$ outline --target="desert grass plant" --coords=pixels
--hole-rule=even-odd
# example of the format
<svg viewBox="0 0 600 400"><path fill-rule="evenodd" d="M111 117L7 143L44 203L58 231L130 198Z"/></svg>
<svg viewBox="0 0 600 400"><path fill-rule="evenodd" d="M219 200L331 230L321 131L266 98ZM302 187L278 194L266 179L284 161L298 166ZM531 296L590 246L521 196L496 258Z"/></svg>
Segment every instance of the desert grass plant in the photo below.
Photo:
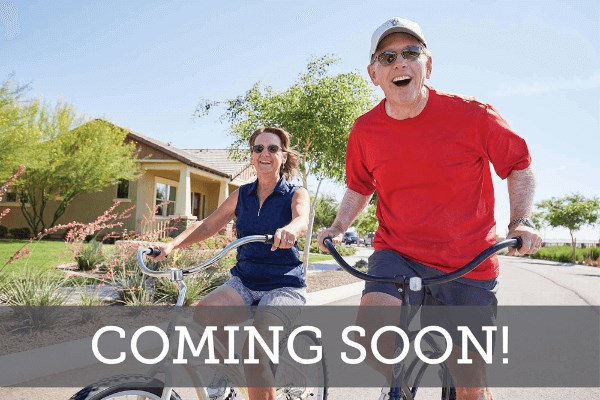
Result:
<svg viewBox="0 0 600 400"><path fill-rule="evenodd" d="M129 306L148 306L156 304L153 297L154 290L153 289L154 280L141 273L123 271L119 271L112 275L112 284L118 296L118 302L122 303Z"/></svg>
<svg viewBox="0 0 600 400"><path fill-rule="evenodd" d="M79 294L79 306L89 307L100 306L104 304L100 296L100 289L104 285L100 284L98 285L80 285L75 287L75 289Z"/></svg>
<svg viewBox="0 0 600 400"><path fill-rule="evenodd" d="M228 276L227 274L220 271L215 270L210 272L201 273L196 276L183 278L187 288L183 306L189 306L224 283ZM171 305L176 303L179 294L176 284L166 279L161 279L157 281L155 296L158 302Z"/></svg>
<svg viewBox="0 0 600 400"><path fill-rule="evenodd" d="M71 290L68 286L68 278L56 278L44 273L28 271L25 278L11 280L10 284L3 286L3 297L6 304L12 307L14 312L21 320L23 329L36 332L45 329L51 328L56 321L56 317L59 312L57 306L65 304L70 295Z"/></svg>
<svg viewBox="0 0 600 400"><path fill-rule="evenodd" d="M11 306L59 306L64 304L69 296L69 291L68 278L64 277L60 278L41 272L28 271L24 278L10 280L10 284L3 285L3 292L7 300L5 303Z"/></svg>
<svg viewBox="0 0 600 400"><path fill-rule="evenodd" d="M103 251L101 242L93 240L86 244L82 244L80 250L76 253L75 258L76 263L77 262L78 266L81 271L90 271L95 269L98 265L104 261L105 257Z"/></svg>

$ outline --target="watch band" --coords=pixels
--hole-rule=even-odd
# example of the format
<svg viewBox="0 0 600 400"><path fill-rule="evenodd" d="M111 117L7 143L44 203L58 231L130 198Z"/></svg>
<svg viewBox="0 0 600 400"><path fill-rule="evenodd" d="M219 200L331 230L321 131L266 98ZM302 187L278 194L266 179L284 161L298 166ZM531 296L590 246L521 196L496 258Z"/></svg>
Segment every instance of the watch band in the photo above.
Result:
<svg viewBox="0 0 600 400"><path fill-rule="evenodd" d="M529 227L535 229L535 225L531 219L526 217L519 217L514 219L513 219L508 226L510 230L510 228L515 225L524 225Z"/></svg>

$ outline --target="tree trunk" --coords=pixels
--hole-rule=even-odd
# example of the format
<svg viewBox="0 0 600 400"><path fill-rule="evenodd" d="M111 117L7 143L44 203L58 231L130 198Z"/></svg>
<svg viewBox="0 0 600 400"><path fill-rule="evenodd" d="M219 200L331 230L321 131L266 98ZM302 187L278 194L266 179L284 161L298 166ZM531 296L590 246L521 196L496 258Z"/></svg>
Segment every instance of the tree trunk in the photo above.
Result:
<svg viewBox="0 0 600 400"><path fill-rule="evenodd" d="M305 239L305 243L303 255L304 265L304 272L306 276L306 274L309 263L309 258L313 227L314 225L315 209L320 187L323 180L323 178L318 179L318 183L314 198L311 204L310 208L309 225L306 234ZM306 185L306 181L304 184Z"/></svg>
<svg viewBox="0 0 600 400"><path fill-rule="evenodd" d="M575 265L577 263L576 250L576 240L573 234L574 233L570 231L571 240L572 246L572 261Z"/></svg>

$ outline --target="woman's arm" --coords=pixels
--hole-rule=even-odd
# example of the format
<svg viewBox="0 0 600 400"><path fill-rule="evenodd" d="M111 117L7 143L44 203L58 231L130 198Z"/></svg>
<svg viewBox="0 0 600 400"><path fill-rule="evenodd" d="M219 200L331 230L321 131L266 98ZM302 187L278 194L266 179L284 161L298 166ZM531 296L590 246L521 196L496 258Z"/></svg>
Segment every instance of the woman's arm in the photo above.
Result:
<svg viewBox="0 0 600 400"><path fill-rule="evenodd" d="M165 258L175 249L185 247L197 242L203 241L217 233L221 229L234 218L238 197L238 190L236 190L212 213L206 218L195 223L181 233L171 242L156 246L161 249L161 255L157 256L154 260L159 261Z"/></svg>
<svg viewBox="0 0 600 400"><path fill-rule="evenodd" d="M274 242L271 250L273 251L279 248L291 248L299 237L305 233L308 227L310 210L310 199L306 188L300 187L294 193L291 204L292 218L291 222L283 227L277 229L274 235Z"/></svg>

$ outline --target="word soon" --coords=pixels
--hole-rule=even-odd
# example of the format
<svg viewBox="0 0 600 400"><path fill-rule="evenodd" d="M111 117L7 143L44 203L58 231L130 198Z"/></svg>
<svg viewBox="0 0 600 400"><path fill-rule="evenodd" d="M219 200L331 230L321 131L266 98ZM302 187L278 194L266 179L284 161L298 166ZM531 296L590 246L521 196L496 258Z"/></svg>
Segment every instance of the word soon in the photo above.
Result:
<svg viewBox="0 0 600 400"><path fill-rule="evenodd" d="M416 355L422 361L429 364L439 364L446 361L450 355L453 344L452 337L444 328L437 326L429 326L420 330L412 343L406 332L395 326L385 326L378 329L371 338L370 343L371 355L381 363L391 365L399 363L405 359L412 344ZM216 350L221 355L228 355L221 361L225 364L236 364L240 362L235 353L235 334L240 330L240 326L226 326L222 328L227 332L229 345L227 349L215 338L216 326L206 326L197 344L194 343L187 326L175 326L177 345L177 356L172 360L172 364L187 364L186 350L190 351L196 362L204 348L209 354L204 360L204 364L220 364L221 360L216 357ZM138 362L145 364L156 364L162 362L167 356L171 348L169 336L166 332L155 326L146 326L136 330L130 340L131 353ZM248 333L248 357L242 361L246 364L258 364L259 360L256 356L258 346L274 365L279 363L282 326L268 326L272 338L270 346L254 326L244 326L243 330ZM498 330L496 326L485 326L481 328L485 335L485 346L481 345L468 326L458 326L457 329L461 334L462 357L457 360L457 364L472 364L473 360L469 356L468 347L470 342L485 362L490 365L493 360L493 333ZM314 344L308 347L311 353L309 358L301 357L297 352L293 343L301 332L312 332L319 339L323 336L319 328L311 326L298 326L287 337L286 345L289 356L296 362L303 365L319 363L322 359L323 353L322 346ZM356 334L365 338L366 332L364 328L352 325L345 328L341 334L343 343L358 351L358 356L350 357L347 352L340 352L341 360L350 365L360 364L366 360L367 351L363 345L350 338ZM117 333L120 339L125 339L126 335L124 328L116 326L107 326L98 330L94 335L92 341L92 351L97 360L108 365L120 364L126 360L127 356L125 352L120 352L117 358L109 358L100 353L99 344L101 336L109 332ZM161 351L157 357L147 358L140 353L138 341L142 335L148 333L156 334L162 343ZM436 358L430 358L422 349L423 338L430 333L440 334L446 342L445 350ZM400 339L399 352L391 358L384 357L379 350L379 338L387 332L396 333ZM502 326L503 352L505 356L508 352L508 326ZM505 357L501 361L506 365L509 359Z"/></svg>

